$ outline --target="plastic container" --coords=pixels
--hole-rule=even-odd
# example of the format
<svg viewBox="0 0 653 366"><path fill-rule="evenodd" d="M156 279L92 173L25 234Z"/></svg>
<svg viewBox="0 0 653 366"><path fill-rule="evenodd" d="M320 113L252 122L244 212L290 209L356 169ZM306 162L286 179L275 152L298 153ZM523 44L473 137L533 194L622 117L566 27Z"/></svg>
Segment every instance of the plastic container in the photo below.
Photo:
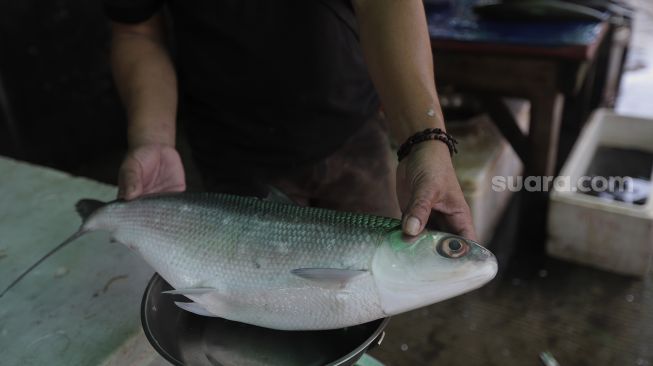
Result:
<svg viewBox="0 0 653 366"><path fill-rule="evenodd" d="M649 186L646 193L648 197L643 204L628 203L588 194L578 190L576 184L555 184L551 193L548 217L548 235L547 252L552 256L591 266L620 274L643 276L649 271L653 250L653 193ZM606 149L625 150L653 153L653 120L633 117L621 116L607 110L598 110L593 115L582 132L561 172L560 176L571 182L578 182L596 163L595 159L598 151L605 151ZM615 169L623 171L627 165L632 163L631 159L622 159L612 163Z"/></svg>

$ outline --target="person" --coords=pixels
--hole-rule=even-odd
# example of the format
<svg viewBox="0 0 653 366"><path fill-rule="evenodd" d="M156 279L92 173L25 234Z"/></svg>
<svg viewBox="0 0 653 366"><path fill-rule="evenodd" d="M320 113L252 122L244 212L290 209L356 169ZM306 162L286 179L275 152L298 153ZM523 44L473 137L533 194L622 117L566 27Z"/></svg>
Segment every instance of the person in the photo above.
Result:
<svg viewBox="0 0 653 366"><path fill-rule="evenodd" d="M449 147L436 139L415 144L408 155L397 164L388 141L388 133L399 144L427 128L446 130L435 86L433 61L422 0L223 0L219 1L139 0L103 0L112 28L111 63L116 86L127 112L129 149L119 172L119 197L129 200L148 193L186 190L184 167L175 146L177 121L184 125L193 156L211 190L265 196L266 187L276 187L300 204L402 217L402 230L408 235L419 235L431 217L448 231L476 240L470 213L453 168Z"/></svg>

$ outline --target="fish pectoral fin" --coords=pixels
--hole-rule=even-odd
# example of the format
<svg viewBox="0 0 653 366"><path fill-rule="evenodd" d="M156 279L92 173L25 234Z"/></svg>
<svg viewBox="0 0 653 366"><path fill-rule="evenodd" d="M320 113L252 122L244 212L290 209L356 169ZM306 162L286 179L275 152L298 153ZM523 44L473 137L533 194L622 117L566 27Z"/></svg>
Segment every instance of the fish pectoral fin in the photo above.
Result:
<svg viewBox="0 0 653 366"><path fill-rule="evenodd" d="M367 273L369 272L366 270L344 269L328 268L300 268L291 270L291 273L299 277L310 280L326 284L335 285L343 285L360 275Z"/></svg>
<svg viewBox="0 0 653 366"><path fill-rule="evenodd" d="M162 292L162 294L175 295L182 295L186 296L189 295L194 296L198 296L206 294L212 292L216 292L217 290L213 288L186 288L182 289L177 289L165 291Z"/></svg>
<svg viewBox="0 0 653 366"><path fill-rule="evenodd" d="M193 302L175 302L175 306L176 305L180 308L186 311L197 315L211 317L216 317L216 315L210 312L205 308L197 303Z"/></svg>

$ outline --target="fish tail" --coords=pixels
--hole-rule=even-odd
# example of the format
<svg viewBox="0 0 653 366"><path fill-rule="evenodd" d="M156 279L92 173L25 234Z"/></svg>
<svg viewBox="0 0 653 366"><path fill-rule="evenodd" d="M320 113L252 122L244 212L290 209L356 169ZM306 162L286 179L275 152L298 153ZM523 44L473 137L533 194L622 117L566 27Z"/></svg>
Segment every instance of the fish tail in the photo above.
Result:
<svg viewBox="0 0 653 366"><path fill-rule="evenodd" d="M78 213L84 222L95 212L102 207L104 207L107 203L98 200L92 199L82 199L77 202L75 206Z"/></svg>
<svg viewBox="0 0 653 366"><path fill-rule="evenodd" d="M35 268L44 261L59 250L84 234L88 231L83 223L79 230L47 253L23 272L6 288L0 293L0 298L2 297L21 280ZM105 203L100 201L89 199L81 199L76 205L77 211L85 223L89 216L99 208L105 205Z"/></svg>
<svg viewBox="0 0 653 366"><path fill-rule="evenodd" d="M35 268L45 260L53 254L68 244L81 236L87 232L81 227L80 229L68 238L51 250L28 268L20 275L6 288L0 293L0 298L2 297L21 280Z"/></svg>
<svg viewBox="0 0 653 366"><path fill-rule="evenodd" d="M98 200L90 199L83 199L78 201L75 207L83 222L79 230L54 248L33 264L22 273L5 289L0 293L0 297L2 297L21 280L35 268L44 261L59 250L68 244L86 233L88 230L85 226L86 222L92 214L102 207L104 207L107 203Z"/></svg>

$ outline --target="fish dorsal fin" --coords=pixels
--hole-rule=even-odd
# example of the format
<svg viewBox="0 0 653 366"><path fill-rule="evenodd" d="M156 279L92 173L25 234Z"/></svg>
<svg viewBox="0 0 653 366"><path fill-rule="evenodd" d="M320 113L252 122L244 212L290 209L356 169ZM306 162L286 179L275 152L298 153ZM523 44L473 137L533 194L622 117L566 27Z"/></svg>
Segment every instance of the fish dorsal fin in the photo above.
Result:
<svg viewBox="0 0 653 366"><path fill-rule="evenodd" d="M291 273L299 277L309 280L329 285L344 285L355 278L369 272L366 270L346 269L326 268L300 268L291 270Z"/></svg>
<svg viewBox="0 0 653 366"><path fill-rule="evenodd" d="M161 292L164 294L173 295L181 295L188 296L186 295L195 296L199 296L212 292L216 292L217 290L213 288L209 288L207 287L205 288L190 288L178 289L165 291Z"/></svg>
<svg viewBox="0 0 653 366"><path fill-rule="evenodd" d="M274 186L268 185L268 194L265 198L266 201L292 205L297 205L297 203L295 202L283 192Z"/></svg>
<svg viewBox="0 0 653 366"><path fill-rule="evenodd" d="M186 311L197 315L211 317L217 317L217 315L213 314L210 312L205 308L199 304L194 302L175 302L175 306L176 305L180 308Z"/></svg>

